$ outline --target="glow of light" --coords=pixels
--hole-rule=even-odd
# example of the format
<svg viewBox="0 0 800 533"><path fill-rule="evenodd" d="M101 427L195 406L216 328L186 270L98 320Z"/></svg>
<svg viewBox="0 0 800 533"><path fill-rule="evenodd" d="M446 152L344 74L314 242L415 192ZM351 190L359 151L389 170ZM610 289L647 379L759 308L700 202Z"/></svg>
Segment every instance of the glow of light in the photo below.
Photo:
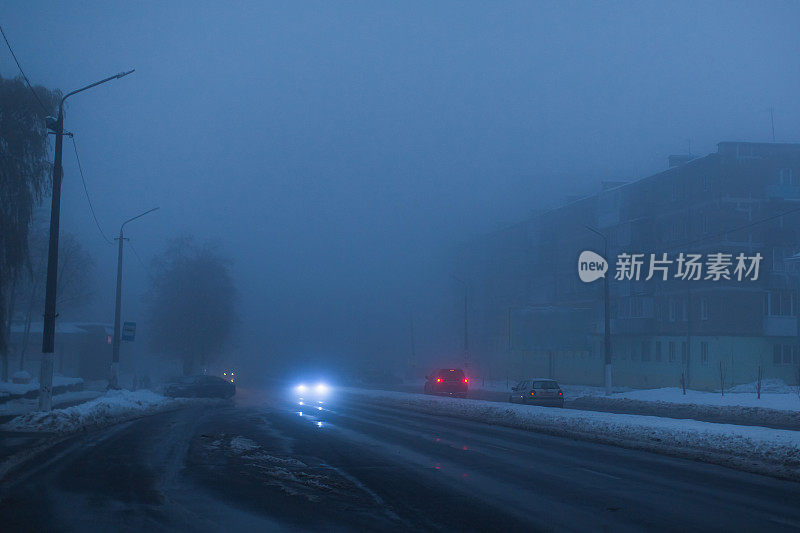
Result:
<svg viewBox="0 0 800 533"><path fill-rule="evenodd" d="M323 427L323 423L322 421L318 421L316 424L318 428L319 427L322 428Z"/></svg>
<svg viewBox="0 0 800 533"><path fill-rule="evenodd" d="M328 387L326 384L322 383L318 383L315 388L315 391L319 394L324 394L328 392Z"/></svg>
<svg viewBox="0 0 800 533"><path fill-rule="evenodd" d="M306 385L303 384L299 384L295 389L298 393L302 393L306 392L307 389Z"/></svg>
<svg viewBox="0 0 800 533"><path fill-rule="evenodd" d="M316 408L321 411L323 410L323 408L319 406Z"/></svg>
<svg viewBox="0 0 800 533"><path fill-rule="evenodd" d="M297 402L300 404L298 405L302 405L300 406L304 405L304 402L302 401Z"/></svg>

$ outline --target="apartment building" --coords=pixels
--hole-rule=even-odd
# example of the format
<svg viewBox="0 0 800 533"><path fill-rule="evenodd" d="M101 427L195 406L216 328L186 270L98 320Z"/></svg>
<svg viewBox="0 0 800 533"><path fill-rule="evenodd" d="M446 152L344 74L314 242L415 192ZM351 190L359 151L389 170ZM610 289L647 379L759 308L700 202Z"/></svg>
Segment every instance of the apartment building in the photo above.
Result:
<svg viewBox="0 0 800 533"><path fill-rule="evenodd" d="M482 237L466 247L458 264L471 266L462 273L472 280L473 361L490 377L540 374L573 383L600 384L603 379L603 280L585 283L578 277L578 255L588 249L605 256L609 264L613 375L616 384L637 387L677 386L683 379L692 388L713 389L754 381L761 366L763 376L796 384L800 365L798 337L798 284L800 269L800 144L722 142L715 153L700 158L674 157L666 171L628 183L606 182L599 193L535 215L518 224ZM642 260L637 277L618 264L630 255ZM700 271L687 276L686 259L695 255Z"/></svg>

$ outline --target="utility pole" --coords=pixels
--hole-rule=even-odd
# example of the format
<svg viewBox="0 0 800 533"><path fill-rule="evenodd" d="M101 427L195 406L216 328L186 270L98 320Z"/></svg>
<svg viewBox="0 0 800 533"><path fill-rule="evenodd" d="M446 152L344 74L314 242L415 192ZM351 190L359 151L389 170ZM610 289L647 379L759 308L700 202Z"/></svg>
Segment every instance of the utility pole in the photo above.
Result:
<svg viewBox="0 0 800 533"><path fill-rule="evenodd" d="M464 322L463 331L463 340L464 360L465 368L469 368L469 354L468 331L468 283L465 281L452 274L450 275L454 280L463 285L464 291L464 305L463 318Z"/></svg>
<svg viewBox="0 0 800 533"><path fill-rule="evenodd" d="M119 389L119 360L121 336L121 304L122 282L122 267L123 257L124 227L126 224L160 208L156 207L149 210L129 219L122 223L118 239L118 257L115 306L114 332L113 336L111 372L108 387L109 389Z"/></svg>
<svg viewBox="0 0 800 533"><path fill-rule="evenodd" d="M121 78L135 71L131 70L107 78L66 94L60 101L57 119L48 118L48 128L55 133L56 138L53 170L50 226L46 283L44 319L42 341L42 354L40 370L40 384L39 411L49 411L52 407L52 392L54 348L56 309L56 302L58 267L58 254L61 186L63 174L62 163L62 155L64 128L64 115L63 110L66 99L73 95L112 80Z"/></svg>
<svg viewBox="0 0 800 533"><path fill-rule="evenodd" d="M610 311L610 298L609 273L608 269L603 277L604 290L604 378L605 392L606 396L610 396L612 392L611 344ZM604 240L604 251L603 256L606 262L608 262L608 239L605 234L589 226L585 227L599 236Z"/></svg>
<svg viewBox="0 0 800 533"><path fill-rule="evenodd" d="M411 352L410 362L408 372L408 377L416 377L417 364L415 330L413 310L410 314L410 330Z"/></svg>
<svg viewBox="0 0 800 533"><path fill-rule="evenodd" d="M772 138L772 142L775 143L775 138L774 117L774 108L770 107L769 109L770 113L771 123Z"/></svg>

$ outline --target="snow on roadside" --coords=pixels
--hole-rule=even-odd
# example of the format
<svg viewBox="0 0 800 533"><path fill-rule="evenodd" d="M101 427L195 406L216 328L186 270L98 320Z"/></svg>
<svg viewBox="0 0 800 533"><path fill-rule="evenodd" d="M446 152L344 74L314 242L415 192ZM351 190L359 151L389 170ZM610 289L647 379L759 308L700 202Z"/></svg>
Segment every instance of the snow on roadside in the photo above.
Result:
<svg viewBox="0 0 800 533"><path fill-rule="evenodd" d="M565 397L568 401L586 397L595 398L626 399L647 402L655 402L669 404L727 407L748 407L789 411L800 411L800 395L797 391L797 386L791 386L779 379L771 379L762 381L762 391L760 400L756 394L756 383L748 383L735 386L726 391L724 396L718 392L687 390L685 395L680 387L671 387L652 389L635 389L614 387L614 394L607 398L603 387L580 385L560 384ZM505 380L483 382L476 380L471 389L503 392L508 391Z"/></svg>
<svg viewBox="0 0 800 533"><path fill-rule="evenodd" d="M173 409L189 403L195 403L203 400L166 397L147 390L130 391L126 390L112 390L100 397L78 405L62 409L54 409L49 412L33 412L18 416L0 427L0 430L15 431L70 433L84 428L102 426L127 420L154 413Z"/></svg>
<svg viewBox="0 0 800 533"><path fill-rule="evenodd" d="M19 415L37 410L39 401L38 398L23 398L0 403L0 418ZM54 395L52 399L54 408L68 404L76 404L88 401L94 399L103 394L97 391L84 390L82 391L68 392L60 394Z"/></svg>
<svg viewBox="0 0 800 533"><path fill-rule="evenodd" d="M773 390L781 390L781 392L767 392L763 389L760 400L754 392L750 392L753 384L746 384L738 387L736 392L728 391L723 395L718 392L711 392L692 390L687 390L685 396L681 389L676 387L638 390L612 395L612 398L621 398L641 401L728 407L732 406L743 407L752 407L788 411L800 411L800 396L795 391L779 389L776 385L769 388Z"/></svg>
<svg viewBox="0 0 800 533"><path fill-rule="evenodd" d="M475 400L436 397L405 393L373 390L345 389L347 394L363 396L370 401L416 411L477 421L489 424L535 431L697 459L760 473L800 480L800 432L794 431L648 416L530 406Z"/></svg>
<svg viewBox="0 0 800 533"><path fill-rule="evenodd" d="M39 389L39 381L35 379L27 383L22 383L0 382L0 397L8 396L23 395L29 392L34 391ZM74 386L84 383L82 378L59 376L53 376L53 387L61 387Z"/></svg>

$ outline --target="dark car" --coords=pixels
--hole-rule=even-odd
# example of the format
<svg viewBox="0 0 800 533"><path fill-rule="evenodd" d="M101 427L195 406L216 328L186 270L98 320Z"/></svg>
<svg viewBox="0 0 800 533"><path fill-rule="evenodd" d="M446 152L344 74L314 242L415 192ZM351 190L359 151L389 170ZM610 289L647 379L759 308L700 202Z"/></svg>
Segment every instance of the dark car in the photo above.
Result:
<svg viewBox="0 0 800 533"><path fill-rule="evenodd" d="M462 369L458 368L440 369L429 376L426 376L426 382L424 388L425 394L437 394L461 397L466 397L468 389L468 379Z"/></svg>
<svg viewBox="0 0 800 533"><path fill-rule="evenodd" d="M564 407L564 397L563 392L558 384L555 380L544 378L532 378L521 381L511 389L512 393L509 397L509 402L537 405L546 405Z"/></svg>
<svg viewBox="0 0 800 533"><path fill-rule="evenodd" d="M201 375L199 376L189 376L177 378L165 386L165 395L172 397L193 397L216 398L229 398L235 395L236 389L235 384L217 376Z"/></svg>

